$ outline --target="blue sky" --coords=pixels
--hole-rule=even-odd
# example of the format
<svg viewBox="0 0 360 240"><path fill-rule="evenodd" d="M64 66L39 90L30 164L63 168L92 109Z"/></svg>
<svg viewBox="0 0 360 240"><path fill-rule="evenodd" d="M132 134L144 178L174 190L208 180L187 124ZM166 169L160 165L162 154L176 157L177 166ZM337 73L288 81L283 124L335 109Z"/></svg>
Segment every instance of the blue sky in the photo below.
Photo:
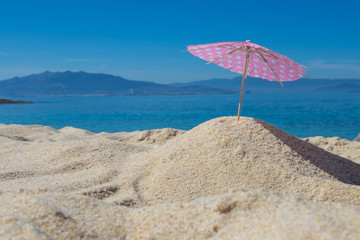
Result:
<svg viewBox="0 0 360 240"><path fill-rule="evenodd" d="M66 70L109 73L133 80L142 80L162 83L183 82L213 78L231 78L239 75L212 64L207 66L204 61L193 56L189 53L180 51L185 50L187 45L192 45L228 41L244 41L249 39L256 43L284 55L308 67L307 75L313 78L360 78L360 0L326 1L307 0L299 1L268 1L263 0L253 1L213 1L209 0L205 1L151 1L69 0L34 0L30 1L0 0L0 79L4 79L47 71L62 71Z"/></svg>

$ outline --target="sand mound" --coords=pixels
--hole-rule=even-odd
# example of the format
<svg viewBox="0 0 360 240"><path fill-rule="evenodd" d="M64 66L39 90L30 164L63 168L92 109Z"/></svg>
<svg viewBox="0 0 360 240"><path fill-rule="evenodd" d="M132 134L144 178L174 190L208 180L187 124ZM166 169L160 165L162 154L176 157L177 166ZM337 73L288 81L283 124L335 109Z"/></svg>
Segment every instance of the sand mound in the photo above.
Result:
<svg viewBox="0 0 360 240"><path fill-rule="evenodd" d="M128 160L128 155L150 150L154 146L165 142L184 131L171 129L156 130L128 133L116 133L112 134L106 133L95 134L88 131L69 127L58 130L49 127L39 126L1 125L0 126L0 153L1 157L0 172L0 193L24 188L37 190L38 188L61 192L75 192L80 191L84 194L101 198L111 195L119 185L112 182L117 175L131 175L124 166Z"/></svg>
<svg viewBox="0 0 360 240"><path fill-rule="evenodd" d="M99 136L103 136L113 140L116 140L131 143L140 144L142 143L146 145L151 144L160 145L173 138L184 133L185 131L174 129L167 128L163 129L159 129L140 131L131 132L111 133L112 134L106 133L100 133Z"/></svg>
<svg viewBox="0 0 360 240"><path fill-rule="evenodd" d="M360 205L360 172L359 164L332 154L309 143L292 136L262 121L243 117L239 122L231 116L208 121L187 132L171 129L154 130L128 133L106 133L94 134L84 130L67 127L57 131L51 128L39 126L0 125L0 153L3 158L0 167L1 193L23 188L35 190L39 188L60 192L73 192L128 206L137 206L162 203L168 201L188 201L198 197L218 194L226 192L230 189L240 189L245 188L287 192L304 198L325 201L336 201Z"/></svg>
<svg viewBox="0 0 360 240"><path fill-rule="evenodd" d="M226 117L208 121L153 150L144 154L131 155L142 164L135 164L132 172L139 171L133 183L136 188L137 195L142 197L142 203L153 204L169 201L190 200L198 197L222 193L228 189L241 188L264 189L274 191L283 191L310 199L338 201L360 205L360 171L360 166L350 160L334 155L307 142L292 136L262 121L249 118L243 118L238 122L234 117Z"/></svg>
<svg viewBox="0 0 360 240"><path fill-rule="evenodd" d="M344 206L332 203L317 203L303 200L286 195L254 191L242 191L198 199L190 202L165 204L134 209L118 206L92 198L73 194L64 194L41 192L18 191L3 195L0 200L0 239L134 239L256 239L358 239L360 235L359 225L360 219L360 208L352 206Z"/></svg>
<svg viewBox="0 0 360 240"><path fill-rule="evenodd" d="M57 133L58 132L54 129L50 127L38 125L32 125L28 126L24 125L18 125L14 124L10 125L0 124L0 137L8 138L13 140L26 141L33 141L45 139Z"/></svg>

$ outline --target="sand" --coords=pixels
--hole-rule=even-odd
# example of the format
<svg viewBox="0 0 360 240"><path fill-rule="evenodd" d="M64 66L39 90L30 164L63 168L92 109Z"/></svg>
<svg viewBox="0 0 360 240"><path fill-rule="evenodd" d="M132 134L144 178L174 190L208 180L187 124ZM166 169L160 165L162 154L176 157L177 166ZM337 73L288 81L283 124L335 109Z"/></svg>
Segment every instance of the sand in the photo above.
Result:
<svg viewBox="0 0 360 240"><path fill-rule="evenodd" d="M338 137L326 138L318 136L316 137L305 138L304 140L309 142L332 153L351 160L359 164L360 164L360 142L358 141L350 141L345 139L341 139Z"/></svg>
<svg viewBox="0 0 360 240"><path fill-rule="evenodd" d="M242 117L239 122L233 117L224 117L208 121L188 131L165 129L126 133L92 133L88 131L69 127L58 130L43 126L0 125L0 239L208 239L353 239L360 238L360 143L337 138L316 137L303 139L296 138L265 122L255 119Z"/></svg>

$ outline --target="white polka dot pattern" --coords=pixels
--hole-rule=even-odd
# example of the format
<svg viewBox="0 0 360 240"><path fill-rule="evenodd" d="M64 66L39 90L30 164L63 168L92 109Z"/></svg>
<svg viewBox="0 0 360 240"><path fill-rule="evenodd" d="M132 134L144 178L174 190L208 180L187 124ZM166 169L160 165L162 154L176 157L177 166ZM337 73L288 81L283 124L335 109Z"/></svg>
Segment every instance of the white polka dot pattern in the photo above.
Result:
<svg viewBox="0 0 360 240"><path fill-rule="evenodd" d="M208 61L237 73L243 74L246 54L245 50L250 52L247 72L247 76L266 79L270 81L278 81L277 77L273 74L275 73L281 81L294 81L304 76L305 72L304 67L285 56L276 53L266 48L250 42L222 42L218 43L188 46L188 51L194 55L204 60Z"/></svg>

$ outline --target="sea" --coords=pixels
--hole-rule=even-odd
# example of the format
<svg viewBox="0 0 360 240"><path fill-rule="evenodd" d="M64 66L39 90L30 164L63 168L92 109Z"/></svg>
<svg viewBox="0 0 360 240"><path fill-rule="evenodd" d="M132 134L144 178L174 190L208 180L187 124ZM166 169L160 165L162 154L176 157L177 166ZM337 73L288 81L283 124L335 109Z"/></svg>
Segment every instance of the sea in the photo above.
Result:
<svg viewBox="0 0 360 240"><path fill-rule="evenodd" d="M84 129L97 133L102 132L126 132L151 129L170 128L189 130L204 122L217 117L237 115L237 111L239 99L239 94L227 94L225 95L180 95L158 96L119 96L30 98L19 98L11 100L22 100L35 102L31 104L0 104L0 123L7 124L40 125L50 126L56 129L60 129L67 126ZM295 136L302 138L314 136L337 137L353 140L360 132L360 92L308 92L306 93L251 93L243 95L241 116L251 117L263 120Z"/></svg>

